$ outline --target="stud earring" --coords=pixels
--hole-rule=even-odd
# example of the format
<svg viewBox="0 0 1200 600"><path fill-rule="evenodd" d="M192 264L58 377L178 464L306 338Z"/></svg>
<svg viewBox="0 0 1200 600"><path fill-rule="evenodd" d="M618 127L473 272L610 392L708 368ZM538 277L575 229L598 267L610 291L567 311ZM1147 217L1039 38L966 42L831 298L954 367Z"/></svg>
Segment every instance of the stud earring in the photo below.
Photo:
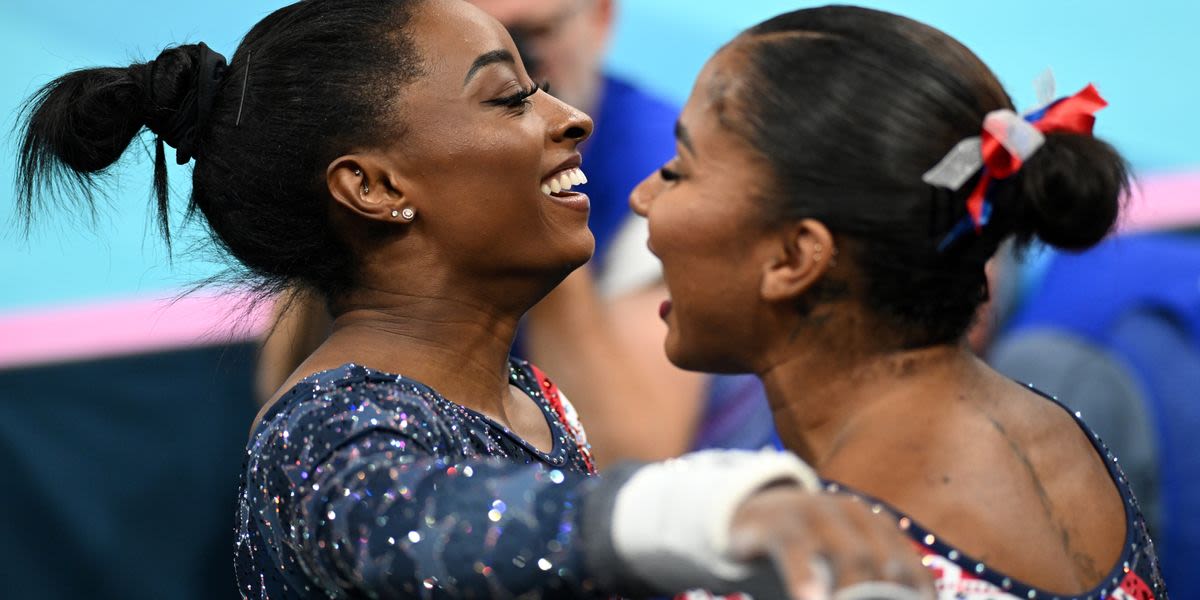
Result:
<svg viewBox="0 0 1200 600"><path fill-rule="evenodd" d="M369 193L369 186L365 181L362 186L362 191L363 195L368 195Z"/></svg>
<svg viewBox="0 0 1200 600"><path fill-rule="evenodd" d="M357 168L356 167L353 171L353 174L356 176L360 176L363 174L362 173L361 169Z"/></svg>
<svg viewBox="0 0 1200 600"><path fill-rule="evenodd" d="M823 246L820 244L814 244L813 251L813 260L819 263L822 257Z"/></svg>
<svg viewBox="0 0 1200 600"><path fill-rule="evenodd" d="M416 213L414 209L405 207L400 213L400 218L406 222L411 222L415 219Z"/></svg>
<svg viewBox="0 0 1200 600"><path fill-rule="evenodd" d="M400 216L400 212L398 210L392 209L391 214L392 218L397 218Z"/></svg>

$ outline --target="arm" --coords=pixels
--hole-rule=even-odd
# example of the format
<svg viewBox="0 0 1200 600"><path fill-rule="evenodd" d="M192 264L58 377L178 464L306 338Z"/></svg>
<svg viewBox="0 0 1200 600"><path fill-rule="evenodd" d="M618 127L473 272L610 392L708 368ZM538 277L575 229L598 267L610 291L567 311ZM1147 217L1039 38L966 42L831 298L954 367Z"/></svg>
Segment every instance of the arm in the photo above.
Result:
<svg viewBox="0 0 1200 600"><path fill-rule="evenodd" d="M828 523L846 520L828 517L830 506L821 494L805 493L818 485L814 472L793 456L784 453L712 452L693 454L671 463L620 467L603 479L492 458L439 456L434 448L454 452L446 437L454 425L439 421L426 404L391 385L373 392L365 382L350 382L278 413L251 441L238 539L239 589L244 597L259 597L265 581L253 566L269 555L274 564L284 565L290 586L324 590L331 597L593 597L609 594L668 594L699 586L722 592L777 579L776 572L796 587L814 581L808 568L817 553L825 553L840 576L839 563L856 564L863 573L879 577L892 552L863 571L860 556L869 545L899 537L893 526L880 520L873 533L858 527L802 527L809 517ZM920 564L910 555L911 569L886 576L903 582L919 580ZM777 571L764 570L747 561L770 557ZM786 502L764 490L795 489ZM780 514L796 514L789 527L776 527Z"/></svg>
<svg viewBox="0 0 1200 600"><path fill-rule="evenodd" d="M536 591L548 597L591 597L598 594L587 573L579 547L582 496L594 482L577 473L552 472L539 466L518 465L497 460L452 462L426 455L410 461L398 460L386 451L405 439L392 434L372 434L340 450L325 463L325 476L317 479L321 492L308 495L299 508L311 539L308 566L325 588L346 589L388 597L415 597L424 585L434 585L454 597L493 597L497 589L512 597Z"/></svg>
<svg viewBox="0 0 1200 600"><path fill-rule="evenodd" d="M307 585L327 591L333 597L417 597L429 586L469 597L515 596L535 589L548 597L590 597L598 593L587 587L580 543L580 495L600 482L582 475L496 459L466 456L452 444L454 430L419 394L387 384L358 381L325 391L321 396L293 404L274 416L253 438L247 469L239 538L239 587L247 597L256 597L262 583L256 572L246 569L247 559L260 552L271 554L273 563L286 566L293 587Z"/></svg>
<svg viewBox="0 0 1200 600"><path fill-rule="evenodd" d="M586 426L601 469L623 460L657 460L680 455L689 449L704 410L706 378L702 375L681 370L669 363L662 348L667 328L658 316L658 305L668 296L660 281L621 294L607 301L601 300L590 272L585 267L573 273L529 313L526 328L528 348L531 359L554 377L559 386L568 393Z"/></svg>

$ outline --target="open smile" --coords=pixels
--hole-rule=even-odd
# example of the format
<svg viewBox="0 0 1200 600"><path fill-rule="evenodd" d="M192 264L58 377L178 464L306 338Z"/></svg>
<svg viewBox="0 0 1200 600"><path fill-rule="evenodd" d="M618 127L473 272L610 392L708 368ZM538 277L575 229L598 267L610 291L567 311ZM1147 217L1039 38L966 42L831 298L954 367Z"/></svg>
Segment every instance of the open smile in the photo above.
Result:
<svg viewBox="0 0 1200 600"><path fill-rule="evenodd" d="M590 209L590 201L587 195L581 192L571 191L575 187L587 183L588 179L581 169L577 166L568 166L543 179L540 188L542 193L557 204L586 212Z"/></svg>

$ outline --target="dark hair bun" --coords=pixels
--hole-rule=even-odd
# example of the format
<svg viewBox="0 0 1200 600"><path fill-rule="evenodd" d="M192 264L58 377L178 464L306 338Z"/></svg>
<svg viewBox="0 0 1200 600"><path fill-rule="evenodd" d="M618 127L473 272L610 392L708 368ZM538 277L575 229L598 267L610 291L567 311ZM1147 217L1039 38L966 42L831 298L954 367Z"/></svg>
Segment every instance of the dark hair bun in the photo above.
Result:
<svg viewBox="0 0 1200 600"><path fill-rule="evenodd" d="M1128 166L1118 152L1106 142L1088 135L1069 133L1048 133L1044 145L1021 167L1016 176L1019 182L1018 200L1021 204L1014 227L1019 240L1026 241L1035 237L1048 244L1066 250L1084 250L1103 240L1113 228L1129 184Z"/></svg>
<svg viewBox="0 0 1200 600"><path fill-rule="evenodd" d="M23 178L46 172L56 157L75 172L90 173L100 171L117 161L144 123L139 111L129 109L141 105L141 91L130 76L127 68L97 68L74 71L56 79L41 88L26 104L27 129L21 150L22 164L17 173Z"/></svg>
<svg viewBox="0 0 1200 600"><path fill-rule="evenodd" d="M90 174L102 171L116 162L143 127L148 126L161 135L160 126L170 122L196 90L199 45L189 45L164 50L155 61L135 64L126 68L97 68L74 71L58 78L43 86L25 105L26 134L22 142L20 175L26 188L32 186L36 176L49 175L57 160L79 174Z"/></svg>
<svg viewBox="0 0 1200 600"><path fill-rule="evenodd" d="M94 177L118 161L136 136L147 126L164 141L178 147L183 112L190 101L194 105L202 45L188 45L164 50L155 61L134 64L125 68L110 67L78 70L59 77L42 87L24 105L23 115L25 127L18 165L18 209L29 220L36 191L67 192L70 199L92 201ZM166 169L160 146L156 154L154 189L159 211L158 222L167 236L167 198ZM64 188L57 185L60 181L68 185Z"/></svg>
<svg viewBox="0 0 1200 600"><path fill-rule="evenodd" d="M330 219L331 200L324 174L330 160L356 148L394 139L401 130L392 105L379 98L393 98L425 73L409 24L420 0L301 0L276 10L252 27L229 60L201 43L166 48L152 61L127 66L81 70L59 77L40 89L23 107L18 134L23 137L18 155L16 207L27 232L40 209L51 200L95 211L105 175L146 127L155 134L153 189L158 224L170 252L168 167L165 146L171 146L180 165L194 157L186 215L200 215L209 231L196 250L214 249L237 260L227 272L208 281L238 281L268 293L305 285L333 299L354 287L357 261L339 225Z"/></svg>

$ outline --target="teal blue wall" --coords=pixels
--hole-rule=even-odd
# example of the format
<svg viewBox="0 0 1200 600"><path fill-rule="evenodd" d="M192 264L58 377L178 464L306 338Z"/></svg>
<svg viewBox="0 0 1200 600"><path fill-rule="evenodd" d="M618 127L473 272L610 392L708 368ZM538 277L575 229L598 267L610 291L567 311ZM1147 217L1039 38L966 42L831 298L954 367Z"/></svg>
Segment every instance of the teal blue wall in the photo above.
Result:
<svg viewBox="0 0 1200 600"><path fill-rule="evenodd" d="M228 55L249 26L279 4L223 0L163 3L146 0L115 0L106 2L5 0L0 5L0 53L6 57L0 82L0 304L0 313L22 308L169 292L215 271L216 266L195 257L178 254L170 265L148 219L150 160L133 152L114 178L113 210L104 211L93 227L86 216L63 207L37 226L32 237L24 242L13 224L13 140L10 134L19 103L42 84L66 70L95 65L114 65L155 56L164 44L201 41ZM1200 46L1194 32L1200 20L1200 2L1169 0L1144 3L1076 0L987 2L960 0L864 2L924 20L960 38L996 70L1022 107L1033 101L1032 80L1048 66L1056 70L1060 92L1072 92L1093 80L1113 105L1100 116L1097 132L1115 143L1143 174L1165 171L1200 171L1200 151L1192 141L1200 138ZM705 58L741 29L778 12L812 4L774 0L625 0L611 54L611 68L681 103ZM181 200L187 192L187 169L173 167L174 188Z"/></svg>

